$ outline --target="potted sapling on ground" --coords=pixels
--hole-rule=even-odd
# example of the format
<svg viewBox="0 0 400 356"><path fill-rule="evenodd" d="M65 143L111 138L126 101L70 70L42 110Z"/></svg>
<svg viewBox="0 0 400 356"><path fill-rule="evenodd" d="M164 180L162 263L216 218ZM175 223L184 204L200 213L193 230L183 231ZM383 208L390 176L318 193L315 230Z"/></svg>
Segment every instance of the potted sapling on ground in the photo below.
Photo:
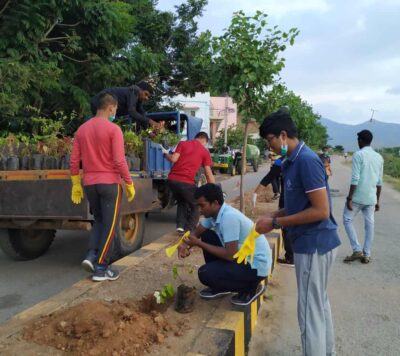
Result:
<svg viewBox="0 0 400 356"><path fill-rule="evenodd" d="M194 269L192 265L187 266L183 265L179 265L174 264L172 268L173 280L179 280L180 283L176 291L175 306L175 310L180 313L191 313L194 309L194 304L196 297L196 287L191 287L186 285L183 279L177 269L183 270L193 275Z"/></svg>

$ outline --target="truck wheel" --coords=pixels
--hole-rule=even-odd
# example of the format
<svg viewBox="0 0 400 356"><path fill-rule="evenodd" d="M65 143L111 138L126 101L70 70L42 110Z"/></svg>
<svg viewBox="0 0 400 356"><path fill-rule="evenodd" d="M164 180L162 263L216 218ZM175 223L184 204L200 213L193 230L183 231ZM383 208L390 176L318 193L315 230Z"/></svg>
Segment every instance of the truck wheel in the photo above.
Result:
<svg viewBox="0 0 400 356"><path fill-rule="evenodd" d="M143 242L144 235L145 219L145 213L135 213L121 216L120 221L118 234L119 236L120 254L124 256L129 254L135 251L141 247Z"/></svg>
<svg viewBox="0 0 400 356"><path fill-rule="evenodd" d="M257 172L258 170L258 161L259 160L256 159L252 160L252 164L254 172Z"/></svg>
<svg viewBox="0 0 400 356"><path fill-rule="evenodd" d="M221 174L226 174L227 173L227 169L225 168L220 168L219 170Z"/></svg>
<svg viewBox="0 0 400 356"><path fill-rule="evenodd" d="M27 260L34 259L42 255L48 250L54 239L56 230L46 230L24 229L2 229L0 232L0 247L6 255L16 260Z"/></svg>

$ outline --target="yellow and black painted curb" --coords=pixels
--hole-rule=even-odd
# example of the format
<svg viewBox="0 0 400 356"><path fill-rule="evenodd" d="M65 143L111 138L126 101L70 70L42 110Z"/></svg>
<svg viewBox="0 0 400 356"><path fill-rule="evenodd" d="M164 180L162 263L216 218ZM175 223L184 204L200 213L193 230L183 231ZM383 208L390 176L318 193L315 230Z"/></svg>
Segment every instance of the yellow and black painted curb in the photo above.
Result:
<svg viewBox="0 0 400 356"><path fill-rule="evenodd" d="M230 304L228 307L222 306L221 311L216 313L212 319L208 321L207 326L199 336L197 341L190 352L187 356L202 355L202 347L206 342L207 345L214 344L215 353L210 354L213 356L243 356L247 354L250 341L257 323L258 313L264 298L263 294L249 305L245 307L237 307ZM266 288L268 280L272 278L272 274L277 262L277 258L283 252L283 244L282 235L280 230L276 230L266 235L272 251L272 264L270 276L264 282Z"/></svg>

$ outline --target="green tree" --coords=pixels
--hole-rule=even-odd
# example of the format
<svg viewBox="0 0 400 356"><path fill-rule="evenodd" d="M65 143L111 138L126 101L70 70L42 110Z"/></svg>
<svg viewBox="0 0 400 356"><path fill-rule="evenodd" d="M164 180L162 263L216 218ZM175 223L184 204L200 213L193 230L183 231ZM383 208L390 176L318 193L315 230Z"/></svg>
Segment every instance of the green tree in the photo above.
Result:
<svg viewBox="0 0 400 356"><path fill-rule="evenodd" d="M71 113L74 109L80 119L89 113L89 98L104 87L129 85L143 78L154 77L159 83L158 99L166 90L169 95L180 93L189 93L208 86L201 74L206 62L202 54L205 43L201 35L197 35L196 17L201 15L207 0L189 0L176 8L176 14L156 10L156 0L20 0L0 2L0 78L2 85L0 89L0 130L13 131L30 131L30 118L33 112L50 118L56 110Z"/></svg>
<svg viewBox="0 0 400 356"><path fill-rule="evenodd" d="M299 96L290 91L286 91L277 102L278 106L287 108L291 116L295 122L299 132L299 138L305 141L308 145L314 149L319 149L327 144L328 136L326 128L320 122L320 115L314 113L312 106L310 105ZM279 107L274 108L279 110Z"/></svg>
<svg viewBox="0 0 400 356"><path fill-rule="evenodd" d="M341 145L337 145L334 147L334 151L339 153L343 153L344 151L344 147Z"/></svg>
<svg viewBox="0 0 400 356"><path fill-rule="evenodd" d="M239 126L232 125L228 127L227 132L227 146L234 149L238 149L242 147L243 145L245 134L244 128L241 126ZM215 148L218 150L222 149L224 145L224 129L222 129L218 131L219 135L218 138L215 144ZM250 142L248 143L252 143L254 142Z"/></svg>
<svg viewBox="0 0 400 356"><path fill-rule="evenodd" d="M240 11L234 15L229 27L223 35L211 39L212 65L212 82L214 89L221 93L228 93L237 104L238 110L244 122L254 118L260 121L265 115L265 99L272 92L271 87L279 82L279 74L284 66L285 59L279 55L286 49L287 44L293 44L298 32L294 27L287 32L280 31L277 26L270 28L267 23L267 15L259 11L251 18Z"/></svg>
<svg viewBox="0 0 400 356"><path fill-rule="evenodd" d="M247 16L240 11L234 14L230 25L223 35L211 39L211 47L212 61L211 76L214 89L221 93L228 93L237 104L238 111L246 125L245 130L243 148L247 144L248 123L253 119L261 121L265 114L265 100L272 91L272 87L279 82L279 74L284 66L285 59L281 55L288 44L292 45L298 32L294 27L287 32L280 31L277 26L268 27L267 20L267 15L259 11L253 16ZM243 175L241 181L241 202L240 207L243 212ZM242 164L242 175L246 161L244 149Z"/></svg>

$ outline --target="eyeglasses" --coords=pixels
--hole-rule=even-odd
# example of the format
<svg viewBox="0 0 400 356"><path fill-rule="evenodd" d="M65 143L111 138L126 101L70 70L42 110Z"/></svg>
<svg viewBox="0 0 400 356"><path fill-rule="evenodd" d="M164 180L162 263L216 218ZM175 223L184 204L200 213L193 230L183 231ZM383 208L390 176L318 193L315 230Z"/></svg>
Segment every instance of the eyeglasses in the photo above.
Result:
<svg viewBox="0 0 400 356"><path fill-rule="evenodd" d="M271 143L274 138L277 138L277 136L273 135L268 136L266 138L266 142L267 140L268 144L272 144Z"/></svg>

